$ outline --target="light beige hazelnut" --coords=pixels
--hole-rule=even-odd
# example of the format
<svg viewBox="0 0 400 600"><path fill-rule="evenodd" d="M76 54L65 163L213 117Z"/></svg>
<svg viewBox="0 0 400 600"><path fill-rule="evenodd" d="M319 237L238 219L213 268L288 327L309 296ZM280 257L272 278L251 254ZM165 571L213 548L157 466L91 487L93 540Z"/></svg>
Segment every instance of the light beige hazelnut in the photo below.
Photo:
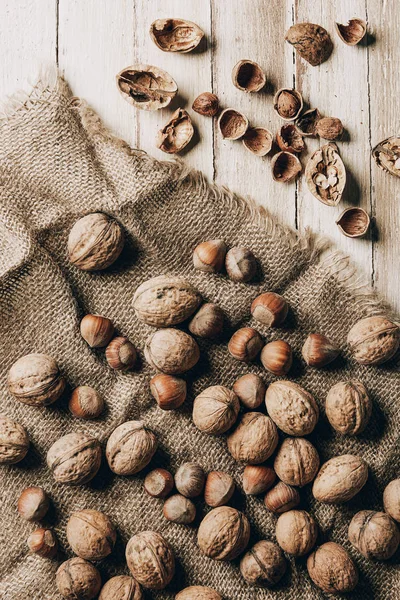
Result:
<svg viewBox="0 0 400 600"><path fill-rule="evenodd" d="M259 465L247 465L244 470L243 477L243 489L246 495L256 495L264 493L273 485L276 479L275 471L270 467Z"/></svg>
<svg viewBox="0 0 400 600"><path fill-rule="evenodd" d="M276 539L281 548L286 552L297 557L303 556L308 553L312 549L316 542L318 533L318 528L314 519L305 510L290 510L280 515L276 525Z"/></svg>
<svg viewBox="0 0 400 600"><path fill-rule="evenodd" d="M76 557L64 562L63 562L56 572L56 583L59 593L67 600L93 600L99 593L101 586L101 577L99 571L89 562L81 558Z"/></svg>
<svg viewBox="0 0 400 600"><path fill-rule="evenodd" d="M286 512L296 507L300 502L300 495L298 489L288 485L281 481L267 492L264 499L264 503L268 510L278 514Z"/></svg>
<svg viewBox="0 0 400 600"><path fill-rule="evenodd" d="M107 346L111 339L114 333L114 327L110 319L99 315L88 314L81 320L80 327L80 331L82 336L91 348L102 348Z"/></svg>
<svg viewBox="0 0 400 600"><path fill-rule="evenodd" d="M204 488L206 477L204 470L199 464L187 462L181 465L175 475L175 485L180 494L188 498L192 498L201 495Z"/></svg>
<svg viewBox="0 0 400 600"><path fill-rule="evenodd" d="M276 427L271 419L263 414L258 412L251 412L243 415L237 427L233 433L228 436L227 442L229 451L235 460L251 464L259 464L267 460L275 450L278 443L278 435Z"/></svg>
<svg viewBox="0 0 400 600"><path fill-rule="evenodd" d="M106 450L106 456L110 469L115 473L119 475L132 475L137 473L148 465L156 451L158 443L155 434L144 426L143 422L139 421L128 421L118 426L112 433L107 441Z"/></svg>
<svg viewBox="0 0 400 600"><path fill-rule="evenodd" d="M50 504L50 500L43 488L33 486L24 489L21 494L18 500L18 511L21 517L28 521L40 521L47 514Z"/></svg>
<svg viewBox="0 0 400 600"><path fill-rule="evenodd" d="M163 498L167 496L172 490L174 486L174 479L171 473L166 470L161 468L157 468L152 471L146 475L144 482L144 487L146 491L150 496L158 498Z"/></svg>
<svg viewBox="0 0 400 600"><path fill-rule="evenodd" d="M250 362L256 358L264 344L262 337L257 330L249 327L245 327L237 330L232 336L228 344L229 353L237 360L244 362Z"/></svg>
<svg viewBox="0 0 400 600"><path fill-rule="evenodd" d="M240 571L244 579L251 585L258 587L271 587L277 583L283 576L286 571L287 566L285 558L280 548L275 544L266 540L262 540L257 543L245 554L240 563Z"/></svg>
<svg viewBox="0 0 400 600"><path fill-rule="evenodd" d="M27 544L29 549L32 553L36 554L44 558L53 558L57 554L58 546L57 539L54 533L51 529L44 528L40 528L32 532L29 536L27 540Z"/></svg>
<svg viewBox="0 0 400 600"><path fill-rule="evenodd" d="M189 524L193 522L196 516L196 508L193 502L189 499L179 494L175 494L166 500L163 507L163 513L165 518L169 521L179 524Z"/></svg>
<svg viewBox="0 0 400 600"><path fill-rule="evenodd" d="M69 410L75 417L85 419L93 419L98 417L104 411L104 401L98 392L89 386L80 386L75 388L69 401Z"/></svg>
<svg viewBox="0 0 400 600"><path fill-rule="evenodd" d="M310 576L315 585L327 593L338 594L346 593L352 591L356 586L358 582L358 572L348 552L340 545L333 542L327 542L315 550L307 559L307 569Z"/></svg>
<svg viewBox="0 0 400 600"><path fill-rule="evenodd" d="M207 388L196 397L194 401L192 418L194 423L199 430L212 435L220 435L226 432L236 421L239 411L239 401L235 393L223 386L212 386Z"/></svg>
<svg viewBox="0 0 400 600"><path fill-rule="evenodd" d="M283 441L276 455L274 463L274 469L279 479L288 485L302 487L312 481L315 477L318 471L320 461L318 453L314 446L307 439L301 438L286 438Z"/></svg>
<svg viewBox="0 0 400 600"><path fill-rule="evenodd" d="M169 584L173 577L175 572L175 560L173 551L170 545L163 536L156 532L152 531L144 531L133 536L129 541L126 548L126 559L128 567L135 579L146 589L159 590L163 589Z"/></svg>
<svg viewBox="0 0 400 600"><path fill-rule="evenodd" d="M268 327L278 327L283 323L287 316L289 307L285 299L279 294L272 292L266 292L256 297L251 306L251 313L256 320Z"/></svg>
<svg viewBox="0 0 400 600"><path fill-rule="evenodd" d="M264 401L266 388L264 381L257 375L249 373L242 376L234 383L233 390L238 397L241 403L248 409L254 409L259 407L262 403Z"/></svg>
<svg viewBox="0 0 400 600"><path fill-rule="evenodd" d="M224 314L221 308L215 304L211 303L206 303L199 309L190 322L188 326L190 332L194 335L203 338L215 338L222 332L224 321Z"/></svg>
<svg viewBox="0 0 400 600"><path fill-rule="evenodd" d="M204 498L206 503L213 508L227 504L231 498L235 490L235 483L232 477L227 473L220 471L211 471L207 477L204 490Z"/></svg>
<svg viewBox="0 0 400 600"><path fill-rule="evenodd" d="M250 525L246 516L234 508L226 506L222 506L213 509L207 514L200 524L198 531L198 544L202 552L208 557L220 561L228 561L233 560L243 552L249 542L250 534Z"/></svg>

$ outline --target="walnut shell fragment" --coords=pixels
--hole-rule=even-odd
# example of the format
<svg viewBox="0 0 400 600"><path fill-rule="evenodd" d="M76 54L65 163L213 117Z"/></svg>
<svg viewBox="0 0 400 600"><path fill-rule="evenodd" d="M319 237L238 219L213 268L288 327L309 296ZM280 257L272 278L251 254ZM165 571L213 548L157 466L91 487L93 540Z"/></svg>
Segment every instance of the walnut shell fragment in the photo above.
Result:
<svg viewBox="0 0 400 600"><path fill-rule="evenodd" d="M158 19L153 22L150 27L150 34L151 38L158 48L165 52L173 52L186 53L190 52L196 48L204 37L204 32L193 22L181 19L167 18L169 19Z"/></svg>
<svg viewBox="0 0 400 600"><path fill-rule="evenodd" d="M395 176L400 177L400 137L396 136L392 136L376 145L372 152L372 154L379 168Z"/></svg>
<svg viewBox="0 0 400 600"><path fill-rule="evenodd" d="M156 143L157 148L168 154L174 154L179 152L185 148L192 139L194 132L194 128L190 117L186 110L179 108L173 113L170 119L163 128L158 133Z"/></svg>
<svg viewBox="0 0 400 600"><path fill-rule="evenodd" d="M260 91L265 86L266 80L265 74L258 64L249 60L241 60L234 66L232 73L232 81L236 88L244 92L253 93Z"/></svg>
<svg viewBox="0 0 400 600"><path fill-rule="evenodd" d="M335 504L346 502L352 498L360 491L367 481L368 475L368 465L360 456L348 455L337 456L332 458L323 464L314 482L312 491L314 496L318 501Z"/></svg>
<svg viewBox="0 0 400 600"><path fill-rule="evenodd" d="M316 126L321 117L320 111L316 108L314 109L310 109L306 111L298 117L295 121L295 125L299 132L303 137L310 137L316 135Z"/></svg>
<svg viewBox="0 0 400 600"><path fill-rule="evenodd" d="M340 202L346 183L346 171L343 162L338 154L336 145L332 144L326 144L313 154L306 165L305 174L307 184L310 191L314 197L324 204L330 206L335 206Z"/></svg>
<svg viewBox="0 0 400 600"><path fill-rule="evenodd" d="M333 47L332 41L327 31L320 25L309 23L299 23L289 28L284 39L293 46L303 59L313 66L318 66L327 60L331 54Z"/></svg>
<svg viewBox="0 0 400 600"><path fill-rule="evenodd" d="M224 139L235 140L242 138L245 134L249 125L247 117L235 109L227 108L220 114L218 121L218 127Z"/></svg>
<svg viewBox="0 0 400 600"><path fill-rule="evenodd" d="M278 145L281 150L293 153L299 153L303 151L305 147L303 137L296 126L291 123L289 123L282 126L276 136L276 140Z"/></svg>
<svg viewBox="0 0 400 600"><path fill-rule="evenodd" d="M352 46L356 45L362 40L365 35L367 28L366 21L358 18L353 18L348 21L347 25L341 24L336 22L335 25L336 31L341 40L347 45Z"/></svg>
<svg viewBox="0 0 400 600"><path fill-rule="evenodd" d="M289 152L283 151L274 156L271 162L273 181L287 183L293 180L302 170L302 166L297 156Z"/></svg>
<svg viewBox="0 0 400 600"><path fill-rule="evenodd" d="M353 238L363 237L368 231L370 224L370 218L368 214L364 209L357 207L351 207L344 210L336 221L336 223L339 229L346 237Z"/></svg>
<svg viewBox="0 0 400 600"><path fill-rule="evenodd" d="M247 130L244 136L242 142L246 149L258 156L264 156L268 154L271 150L273 142L273 135L267 128L258 127L252 128L252 127Z"/></svg>
<svg viewBox="0 0 400 600"><path fill-rule="evenodd" d="M145 110L157 110L166 107L175 96L178 90L177 84L169 74L155 66L139 64L125 68L116 76L118 88L124 99L135 107Z"/></svg>
<svg viewBox="0 0 400 600"><path fill-rule="evenodd" d="M276 92L274 99L274 109L281 118L286 121L294 121L300 114L303 107L303 100L301 94L297 90L288 88L282 88Z"/></svg>

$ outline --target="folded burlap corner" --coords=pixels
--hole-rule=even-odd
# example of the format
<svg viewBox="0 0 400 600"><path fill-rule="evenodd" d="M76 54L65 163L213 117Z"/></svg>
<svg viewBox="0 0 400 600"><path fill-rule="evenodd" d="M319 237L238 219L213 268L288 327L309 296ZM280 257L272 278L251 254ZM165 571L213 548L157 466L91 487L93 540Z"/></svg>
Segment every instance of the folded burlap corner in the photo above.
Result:
<svg viewBox="0 0 400 600"><path fill-rule="evenodd" d="M53 498L54 508L47 522L54 527L67 556L72 556L64 535L68 515L76 509L95 508L106 512L118 527L119 539L115 553L98 565L103 577L125 572L124 545L132 534L145 529L159 530L171 543L177 556L177 574L166 592L150 593L147 597L172 599L176 591L189 584L207 584L219 590L226 600L324 598L307 577L304 559L292 561L284 580L272 591L249 588L239 574L238 563L216 563L201 555L196 543L196 528L167 523L163 518L161 502L144 494L142 473L135 477L114 477L105 466L89 486L73 488L55 483L45 464L47 448L60 436L75 430L90 432L103 442L120 422L141 417L157 435L161 446L152 464L176 469L182 461L196 460L206 469L226 469L240 485L242 468L228 454L224 436L217 438L200 433L191 422L192 398L211 383L232 386L236 378L246 372L260 372L267 382L273 379L256 364L248 366L235 362L227 352L226 339L214 344L200 340L202 360L188 377L190 395L183 408L170 412L160 411L150 396L148 383L150 370L144 362L139 370L125 375L110 371L101 352L91 351L79 335L79 320L85 312L99 313L111 317L118 331L128 336L141 351L151 329L136 318L132 306L133 291L146 279L164 273L186 275L207 300L219 303L228 316L232 327L249 322L249 305L256 295L266 289L283 293L293 309L284 330L272 333L256 325L267 339L283 336L293 347L297 358L291 376L315 395L323 414L311 437L323 461L334 455L352 452L363 456L370 466L369 482L356 498L340 508L314 502L308 488L302 490L302 507L311 510L321 527L319 542L331 540L345 544L360 569L360 584L349 598L387 600L399 589L399 569L395 559L384 564L365 561L347 542L347 529L351 516L360 508L382 508L382 488L398 474L400 418L399 358L377 369L356 365L347 354L323 371L305 369L298 360L303 339L312 331L323 332L344 348L347 331L358 318L383 310L380 303L368 289L362 286L347 259L337 252L326 253L326 245L311 236L303 237L274 221L267 212L233 195L229 190L209 185L201 174L187 170L181 162L160 162L114 138L102 125L97 115L82 101L74 98L63 80L41 80L28 96L16 96L6 107L0 121L0 320L1 410L27 428L33 445L23 463L0 469L0 597L5 600L38 600L59 599L53 578L59 563L28 555L25 539L33 527L18 517L15 504L21 490L28 485L42 485ZM58 362L71 387L87 383L100 391L107 403L107 412L99 421L83 422L72 419L64 399L42 411L16 402L7 391L6 374L12 362L31 351L50 353ZM68 264L66 246L69 229L78 217L92 211L103 211L116 217L125 229L127 244L116 265L101 273L83 273ZM359 378L369 387L374 405L373 417L365 433L354 439L333 434L323 415L324 400L330 385L348 376ZM260 272L256 283L236 284L226 278L193 271L191 255L197 242L216 237L223 238L229 246L240 244L251 248L259 260ZM276 518L266 510L261 499L236 494L234 505L245 511L252 523L252 543L261 538L273 539ZM205 509L200 501L198 522Z"/></svg>

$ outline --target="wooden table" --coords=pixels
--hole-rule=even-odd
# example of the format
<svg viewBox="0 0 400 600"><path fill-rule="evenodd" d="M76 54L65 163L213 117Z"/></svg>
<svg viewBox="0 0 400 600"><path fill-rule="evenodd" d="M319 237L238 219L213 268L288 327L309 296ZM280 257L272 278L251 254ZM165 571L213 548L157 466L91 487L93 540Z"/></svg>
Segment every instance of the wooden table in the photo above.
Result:
<svg viewBox="0 0 400 600"><path fill-rule="evenodd" d="M339 145L348 173L348 184L342 203L336 208L324 206L311 196L302 178L291 184L275 183L271 178L270 157L260 158L249 153L240 143L221 140L214 121L191 112L200 140L183 158L189 164L204 171L209 178L259 202L284 222L303 231L307 228L335 240L339 249L351 256L364 272L365 279L380 291L396 308L400 310L400 180L379 170L371 158L371 147L388 136L399 133L400 49L398 34L400 23L400 6L397 0L311 0L69 0L3 0L0 4L0 95L9 94L35 80L39 66L57 64L76 95L86 98L112 130L131 144L161 158L167 157L155 148L155 134L172 112L168 109L152 113L136 110L122 99L115 85L115 74L123 68L138 62L153 64L165 69L176 79L179 87L179 106L190 109L194 98L203 91L215 91L223 107L235 107L247 114L252 125L265 126L275 132L281 123L273 111L273 94L278 88L296 86L311 107L317 107L324 115L340 117L346 128L346 137ZM196 22L207 34L207 47L201 52L181 55L162 53L149 38L149 27L153 19L172 16L186 18ZM328 29L334 41L334 50L330 59L320 67L312 67L296 56L291 46L284 41L285 32L293 23L304 21L318 23ZM247 96L231 84L231 68L244 57L256 61L264 68L268 82L264 92ZM340 212L349 205L360 205L372 215L374 223L371 235L365 239L347 239L338 231L335 220ZM354 15L368 20L368 42L356 47L345 46L335 33L334 21L345 22ZM307 151L302 160L318 147L318 140L307 140Z"/></svg>

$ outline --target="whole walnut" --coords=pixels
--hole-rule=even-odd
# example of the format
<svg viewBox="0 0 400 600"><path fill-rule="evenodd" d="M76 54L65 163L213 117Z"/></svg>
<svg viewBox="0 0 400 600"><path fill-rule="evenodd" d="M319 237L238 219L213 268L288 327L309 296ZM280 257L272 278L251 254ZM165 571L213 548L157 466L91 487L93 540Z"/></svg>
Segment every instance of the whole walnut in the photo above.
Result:
<svg viewBox="0 0 400 600"><path fill-rule="evenodd" d="M175 600L223 600L221 595L210 587L200 586L191 586L186 588L180 592L175 596Z"/></svg>
<svg viewBox="0 0 400 600"><path fill-rule="evenodd" d="M384 508L387 513L396 521L400 522L400 478L392 481L387 485L384 491L383 498Z"/></svg>
<svg viewBox="0 0 400 600"><path fill-rule="evenodd" d="M235 393L223 386L212 386L207 388L196 397L194 401L192 418L194 423L199 430L209 434L218 435L225 433L236 421L239 411L239 401Z"/></svg>
<svg viewBox="0 0 400 600"><path fill-rule="evenodd" d="M252 547L242 558L240 564L240 570L243 577L250 585L261 587L270 587L276 584L286 572L287 564L284 556L279 546L271 542L265 540L261 540Z"/></svg>
<svg viewBox="0 0 400 600"><path fill-rule="evenodd" d="M288 485L302 487L313 480L317 474L320 462L318 453L314 446L307 439L301 438L286 438L283 441L275 457L274 468L277 475L281 481Z"/></svg>
<svg viewBox="0 0 400 600"><path fill-rule="evenodd" d="M169 543L159 533L152 531L144 531L133 536L129 541L126 548L126 559L128 567L135 579L144 587L149 589L160 590L164 588L169 584L173 577L175 572L175 560L173 551Z"/></svg>
<svg viewBox="0 0 400 600"><path fill-rule="evenodd" d="M242 376L234 383L233 390L238 397L240 401L246 408L251 409L258 408L264 400L266 387L263 380L256 374L249 373Z"/></svg>
<svg viewBox="0 0 400 600"><path fill-rule="evenodd" d="M67 600L91 600L97 596L101 587L101 577L99 571L89 562L79 557L75 557L62 563L56 573L56 583L59 593Z"/></svg>
<svg viewBox="0 0 400 600"><path fill-rule="evenodd" d="M100 444L98 440L82 432L67 434L56 441L50 448L47 454L47 465L52 472L55 480L61 483L76 485L81 485L86 483L95 477L100 467L102 454Z"/></svg>
<svg viewBox="0 0 400 600"><path fill-rule="evenodd" d="M20 462L26 455L28 451L30 442L26 430L20 424L3 414L0 414L0 464L14 464Z"/></svg>
<svg viewBox="0 0 400 600"><path fill-rule="evenodd" d="M300 386L290 381L279 380L270 384L266 391L265 400L268 414L277 426L279 428L287 434L295 436L302 436L307 435L312 432L318 422L319 414L319 409L312 395Z"/></svg>
<svg viewBox="0 0 400 600"><path fill-rule="evenodd" d="M77 221L71 229L68 240L68 250L70 262L81 270L90 271L105 269L116 261L122 251L124 244L124 234L119 224L113 219L107 215L99 212L86 215Z"/></svg>
<svg viewBox="0 0 400 600"><path fill-rule="evenodd" d="M175 485L180 494L188 498L192 498L202 494L205 484L206 476L202 467L195 463L191 463L184 463L180 466L175 475Z"/></svg>
<svg viewBox="0 0 400 600"><path fill-rule="evenodd" d="M395 323L383 316L372 316L360 320L352 327L348 334L347 341L351 352L356 361L365 365L378 365L384 363L394 356L398 349L400 344L400 327Z"/></svg>
<svg viewBox="0 0 400 600"><path fill-rule="evenodd" d="M327 593L338 594L349 592L355 588L358 582L358 572L348 552L340 545L333 542L327 542L315 550L307 559L307 570L314 584Z"/></svg>
<svg viewBox="0 0 400 600"><path fill-rule="evenodd" d="M116 531L108 516L101 512L96 510L86 509L72 513L68 521L66 532L68 542L76 555L82 558L93 561L100 560L106 557L112 552L116 539Z"/></svg>
<svg viewBox="0 0 400 600"><path fill-rule="evenodd" d="M349 540L359 551L365 558L369 559L386 560L393 556L399 546L400 540L400 533L396 524L387 513L370 510L362 510L354 515L349 525L348 534Z"/></svg>
<svg viewBox="0 0 400 600"><path fill-rule="evenodd" d="M227 442L229 451L235 460L245 462L251 464L260 464L269 458L275 450L278 443L278 435L276 427L272 420L267 416L258 412L251 412L243 415L243 416L234 432L228 436Z"/></svg>
<svg viewBox="0 0 400 600"><path fill-rule="evenodd" d="M198 531L198 544L203 553L208 557L220 561L228 561L233 560L243 552L249 542L250 534L250 525L248 519L244 514L233 508L228 506L222 506L213 509L207 514L200 524Z"/></svg>
<svg viewBox="0 0 400 600"><path fill-rule="evenodd" d="M157 370L167 374L180 374L185 372L195 366L200 357L200 351L196 341L188 334L180 330L174 329L163 329L155 332L148 341L145 348L145 355L146 359L151 366Z"/></svg>
<svg viewBox="0 0 400 600"><path fill-rule="evenodd" d="M51 357L45 354L34 353L22 357L15 362L10 369L7 382L10 393L18 400L23 403L33 406L46 406L56 401L61 395L65 388L65 380L62 376L55 360Z"/></svg>
<svg viewBox="0 0 400 600"><path fill-rule="evenodd" d="M334 429L340 433L345 434L356 435L362 432L365 428L370 418L372 410L372 404L366 388L360 381L354 380L350 380L337 383L329 390L326 400L325 408L327 418Z"/></svg>
<svg viewBox="0 0 400 600"><path fill-rule="evenodd" d="M132 475L137 473L148 465L156 451L158 443L155 434L144 426L143 422L139 421L128 421L118 426L112 433L107 441L106 450L106 456L110 469L115 473L119 475Z"/></svg>
<svg viewBox="0 0 400 600"><path fill-rule="evenodd" d="M138 583L132 577L124 575L119 575L108 580L102 588L98 600L144 600L144 597Z"/></svg>
<svg viewBox="0 0 400 600"><path fill-rule="evenodd" d="M312 491L315 498L320 502L333 503L340 503L348 501L358 493L366 483L368 476L368 465L361 457L348 454L332 458L323 464L314 482Z"/></svg>
<svg viewBox="0 0 400 600"><path fill-rule="evenodd" d="M318 527L313 517L303 510L290 510L280 515L276 524L276 538L279 545L285 552L297 557L305 555L312 549L316 542L318 533Z"/></svg>

